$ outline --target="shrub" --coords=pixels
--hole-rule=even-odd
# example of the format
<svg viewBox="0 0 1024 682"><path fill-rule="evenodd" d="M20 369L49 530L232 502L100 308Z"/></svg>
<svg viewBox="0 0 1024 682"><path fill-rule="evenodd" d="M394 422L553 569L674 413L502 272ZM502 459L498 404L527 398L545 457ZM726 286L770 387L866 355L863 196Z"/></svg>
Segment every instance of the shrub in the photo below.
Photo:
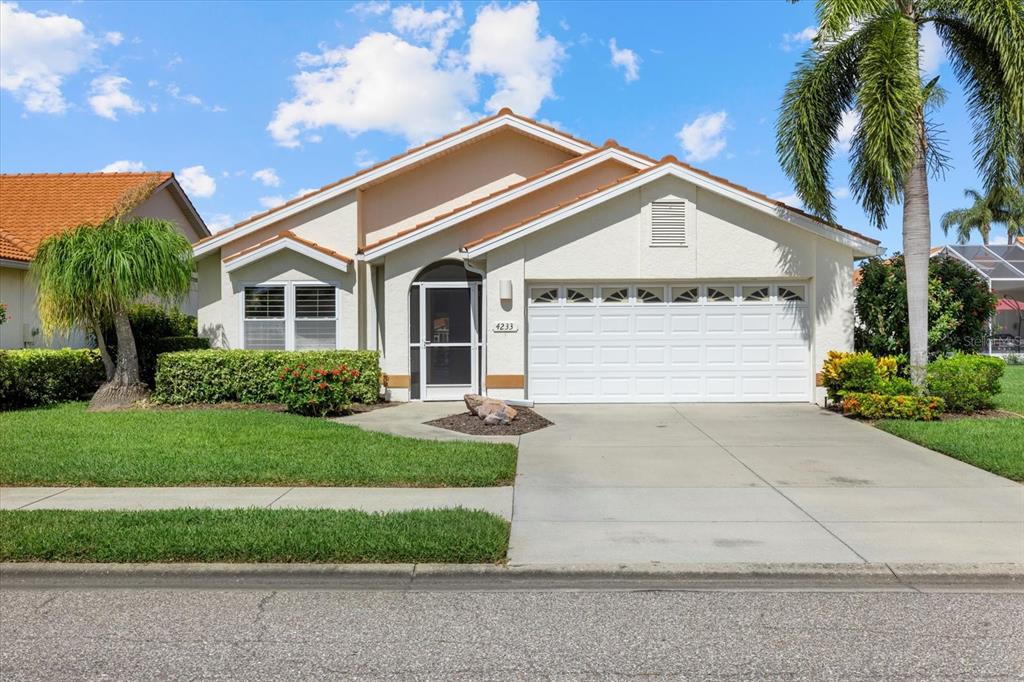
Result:
<svg viewBox="0 0 1024 682"><path fill-rule="evenodd" d="M91 395L105 379L105 371L98 351L89 349L27 349L0 351L0 410L51 404L82 399Z"/></svg>
<svg viewBox="0 0 1024 682"><path fill-rule="evenodd" d="M158 338L154 345L157 356L162 353L190 350L199 350L210 349L210 344L209 339L192 336L171 336Z"/></svg>
<svg viewBox="0 0 1024 682"><path fill-rule="evenodd" d="M935 396L891 395L872 393L847 392L842 399L842 410L845 415L873 420L890 418L929 421L936 419L946 408L943 399Z"/></svg>
<svg viewBox="0 0 1024 682"><path fill-rule="evenodd" d="M309 416L323 417L329 414L337 414L349 408L352 403L352 385L360 375L359 370L350 368L344 364L331 368L307 368L305 364L301 363L295 367L284 367L278 378L278 390L279 400L287 407L288 411Z"/></svg>
<svg viewBox="0 0 1024 682"><path fill-rule="evenodd" d="M993 407L993 398L1000 390L1000 380L1004 371L1005 363L998 358L980 355L955 354L947 358L942 358L931 363L928 368L927 383L929 392L944 399L947 408L951 411L968 413Z"/></svg>
<svg viewBox="0 0 1024 682"><path fill-rule="evenodd" d="M958 351L975 352L988 334L988 321L995 311L996 297L992 295L985 280L970 266L952 257L933 257L929 261L928 345L931 358ZM903 257L899 255L887 259L871 258L860 269L860 281L856 289L855 302L856 319L854 333L855 349L879 355L896 355L909 353L909 331L906 302L906 277Z"/></svg>
<svg viewBox="0 0 1024 682"><path fill-rule="evenodd" d="M166 308L151 304L136 304L129 310L129 319L138 354L141 379L151 387L155 384L157 357L159 353L174 350L209 348L209 342L189 345L190 342L176 342L178 347L164 342L169 338L197 338L197 321L195 317L187 315L175 308ZM117 337L112 325L103 332L112 357L117 358Z"/></svg>
<svg viewBox="0 0 1024 682"><path fill-rule="evenodd" d="M906 358L902 356L885 356L878 358L867 352L853 353L830 350L822 369L822 384L826 388L829 401L839 403L846 392L861 392L891 394L916 394L913 386L901 376L906 368Z"/></svg>
<svg viewBox="0 0 1024 682"><path fill-rule="evenodd" d="M300 363L310 367L336 367L344 365L361 373L351 388L353 402L374 403L379 400L380 386L379 356L377 352L348 350L324 351L194 350L161 354L158 359L154 399L169 404L210 403L230 401L248 403L278 402L279 398L279 376L284 367L295 367Z"/></svg>

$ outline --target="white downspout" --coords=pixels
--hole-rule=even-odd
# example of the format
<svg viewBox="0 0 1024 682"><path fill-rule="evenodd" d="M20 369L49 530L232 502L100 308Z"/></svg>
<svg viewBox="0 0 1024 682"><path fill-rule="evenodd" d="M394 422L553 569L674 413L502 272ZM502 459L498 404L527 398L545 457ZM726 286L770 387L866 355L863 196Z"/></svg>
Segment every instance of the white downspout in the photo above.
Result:
<svg viewBox="0 0 1024 682"><path fill-rule="evenodd" d="M487 296L487 273L485 268L474 266L468 259L464 259L464 265L467 271L481 275L480 306L481 311L480 318L480 332L479 336L480 342L480 395L487 395L486 381L487 373L487 337L488 333L487 318L488 301Z"/></svg>

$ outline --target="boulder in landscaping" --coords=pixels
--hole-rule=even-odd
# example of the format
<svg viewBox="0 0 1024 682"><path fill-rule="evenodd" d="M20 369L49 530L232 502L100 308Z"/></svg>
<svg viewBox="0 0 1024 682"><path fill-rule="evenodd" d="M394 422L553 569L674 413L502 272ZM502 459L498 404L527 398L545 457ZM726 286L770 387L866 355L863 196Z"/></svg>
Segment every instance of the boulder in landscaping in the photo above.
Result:
<svg viewBox="0 0 1024 682"><path fill-rule="evenodd" d="M464 401L469 412L476 414L477 409L487 399L483 396L478 394L464 394Z"/></svg>

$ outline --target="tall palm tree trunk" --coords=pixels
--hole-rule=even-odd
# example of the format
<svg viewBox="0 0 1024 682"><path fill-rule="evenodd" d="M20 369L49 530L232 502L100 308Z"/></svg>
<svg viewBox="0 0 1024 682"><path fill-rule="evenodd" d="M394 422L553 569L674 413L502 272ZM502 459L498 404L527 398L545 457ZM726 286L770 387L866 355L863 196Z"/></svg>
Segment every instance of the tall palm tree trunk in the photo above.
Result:
<svg viewBox="0 0 1024 682"><path fill-rule="evenodd" d="M118 349L112 378L102 385L90 401L89 411L100 411L116 409L130 405L148 396L150 390L141 380L136 345L127 314L123 310L114 316L114 326L117 339Z"/></svg>
<svg viewBox="0 0 1024 682"><path fill-rule="evenodd" d="M911 380L918 387L924 387L928 355L928 273L930 242L930 219L928 183L926 161L925 139L922 121L922 128L915 161L904 185L903 226L903 242L906 278L910 355L909 359Z"/></svg>

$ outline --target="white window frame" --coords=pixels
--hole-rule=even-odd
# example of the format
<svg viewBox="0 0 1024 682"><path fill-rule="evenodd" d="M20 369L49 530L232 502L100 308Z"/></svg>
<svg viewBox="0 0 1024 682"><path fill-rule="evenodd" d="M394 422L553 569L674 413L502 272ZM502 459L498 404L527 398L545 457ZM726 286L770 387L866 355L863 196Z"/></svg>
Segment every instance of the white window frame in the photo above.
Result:
<svg viewBox="0 0 1024 682"><path fill-rule="evenodd" d="M304 286L329 286L335 288L335 350L341 349L342 329L341 300L341 292L340 283L314 280L271 280L258 282L246 282L240 283L241 289L239 300L239 345L241 349L246 349L245 336L245 324L247 320L245 314L245 289L249 287L284 287L285 293L285 351L295 351L295 289ZM328 318L300 318L324 320Z"/></svg>

